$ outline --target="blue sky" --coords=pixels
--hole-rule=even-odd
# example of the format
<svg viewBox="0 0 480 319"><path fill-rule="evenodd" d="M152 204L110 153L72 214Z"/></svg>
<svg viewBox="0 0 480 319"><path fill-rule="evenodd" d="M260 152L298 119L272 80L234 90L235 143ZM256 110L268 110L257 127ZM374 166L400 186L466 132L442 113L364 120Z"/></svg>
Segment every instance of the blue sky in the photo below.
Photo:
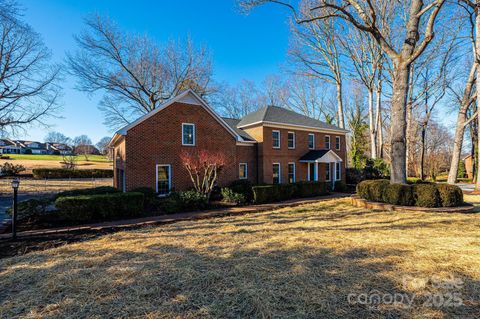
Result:
<svg viewBox="0 0 480 319"><path fill-rule="evenodd" d="M126 31L141 34L146 33L161 43L171 39L184 38L188 35L192 37L195 43L208 46L213 56L214 68L214 77L216 81L234 84L244 78L259 82L269 74L278 73L280 66L285 60L288 43L288 11L270 6L259 7L247 16L240 14L236 8L235 0L162 0L156 1L96 0L19 0L20 4L24 6L24 18L43 38L46 45L51 49L54 62L64 62L65 52L75 50L73 35L79 33L83 27L83 17L93 12L107 16L114 20ZM102 114L96 108L101 93L91 96L75 90L75 78L67 76L64 82L64 89L62 118L50 120L52 130L59 131L71 137L86 134L90 136L95 144L102 136L112 135L103 124ZM18 137L42 140L49 130L35 127L27 131L28 136L23 135Z"/></svg>

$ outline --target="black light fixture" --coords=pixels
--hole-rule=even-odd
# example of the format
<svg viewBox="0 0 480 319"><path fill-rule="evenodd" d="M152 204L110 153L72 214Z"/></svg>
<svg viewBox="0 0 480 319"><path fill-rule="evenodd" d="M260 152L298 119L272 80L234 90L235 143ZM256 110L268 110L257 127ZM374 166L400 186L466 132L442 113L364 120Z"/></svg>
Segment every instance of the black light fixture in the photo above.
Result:
<svg viewBox="0 0 480 319"><path fill-rule="evenodd" d="M13 202L13 206L12 225L12 238L14 241L17 237L16 233L17 219L17 215L18 189L20 184L20 180L16 177L12 180L11 185L12 186L14 193Z"/></svg>

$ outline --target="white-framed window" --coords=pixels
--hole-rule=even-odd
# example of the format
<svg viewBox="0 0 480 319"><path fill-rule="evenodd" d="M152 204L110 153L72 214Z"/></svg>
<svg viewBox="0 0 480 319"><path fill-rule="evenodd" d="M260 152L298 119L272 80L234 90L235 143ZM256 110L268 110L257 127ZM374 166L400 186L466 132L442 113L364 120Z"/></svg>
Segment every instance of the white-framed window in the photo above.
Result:
<svg viewBox="0 0 480 319"><path fill-rule="evenodd" d="M295 132L288 132L288 148L291 149L295 149L296 142L295 138L296 140Z"/></svg>
<svg viewBox="0 0 480 319"><path fill-rule="evenodd" d="M169 195L172 187L172 180L171 165L169 164L159 164L157 165L156 166L156 191L159 195L164 196Z"/></svg>
<svg viewBox="0 0 480 319"><path fill-rule="evenodd" d="M239 179L247 179L248 177L248 164L246 163L239 163Z"/></svg>
<svg viewBox="0 0 480 319"><path fill-rule="evenodd" d="M296 167L295 163L288 163L288 183L295 183L296 181Z"/></svg>
<svg viewBox="0 0 480 319"><path fill-rule="evenodd" d="M280 148L280 131L276 130L273 130L272 133L272 144L273 148Z"/></svg>
<svg viewBox="0 0 480 319"><path fill-rule="evenodd" d="M189 123L182 123L182 145L185 146L195 146L196 140L195 124Z"/></svg>
<svg viewBox="0 0 480 319"><path fill-rule="evenodd" d="M309 133L308 136L308 148L312 150L315 149L315 134L313 133Z"/></svg>
<svg viewBox="0 0 480 319"><path fill-rule="evenodd" d="M336 150L340 150L341 148L341 141L340 136L336 136L336 139L335 144Z"/></svg>
<svg viewBox="0 0 480 319"><path fill-rule="evenodd" d="M335 165L335 180L341 180L341 162L336 162Z"/></svg>
<svg viewBox="0 0 480 319"><path fill-rule="evenodd" d="M331 170L330 163L326 163L325 179L325 181L330 181L331 179L330 174L331 176Z"/></svg>
<svg viewBox="0 0 480 319"><path fill-rule="evenodd" d="M273 183L274 184L280 184L281 182L281 172L280 163L273 163L272 169Z"/></svg>
<svg viewBox="0 0 480 319"><path fill-rule="evenodd" d="M325 137L325 149L330 149L331 147L330 137L331 136L327 135Z"/></svg>

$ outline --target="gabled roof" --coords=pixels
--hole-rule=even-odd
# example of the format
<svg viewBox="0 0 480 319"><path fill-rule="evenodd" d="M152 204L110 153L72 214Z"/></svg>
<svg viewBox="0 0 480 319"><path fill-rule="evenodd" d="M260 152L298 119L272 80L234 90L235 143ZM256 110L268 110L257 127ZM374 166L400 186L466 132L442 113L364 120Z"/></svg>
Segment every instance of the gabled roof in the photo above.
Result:
<svg viewBox="0 0 480 319"><path fill-rule="evenodd" d="M324 149L322 150L312 150L308 152L299 159L300 162L312 162L323 163L338 162L342 162L342 161L341 157L331 150Z"/></svg>
<svg viewBox="0 0 480 319"><path fill-rule="evenodd" d="M256 124L264 123L277 124L281 124L297 126L309 128L337 131L345 133L348 131L341 128L309 117L281 107L273 106L268 106L259 109L256 111L248 114L239 122L238 127L241 128Z"/></svg>
<svg viewBox="0 0 480 319"><path fill-rule="evenodd" d="M238 141L243 141L242 137L215 112L204 100L193 91L189 89L162 104L154 110L146 114L130 124L122 128L116 132L110 143L111 145L119 136L126 135L129 130L147 119L171 105L176 102L179 102L189 104L200 105L209 113Z"/></svg>
<svg viewBox="0 0 480 319"><path fill-rule="evenodd" d="M242 120L238 119L228 118L223 118L224 121L239 135L246 141L255 141L255 139L253 138L243 130L238 128L238 123Z"/></svg>

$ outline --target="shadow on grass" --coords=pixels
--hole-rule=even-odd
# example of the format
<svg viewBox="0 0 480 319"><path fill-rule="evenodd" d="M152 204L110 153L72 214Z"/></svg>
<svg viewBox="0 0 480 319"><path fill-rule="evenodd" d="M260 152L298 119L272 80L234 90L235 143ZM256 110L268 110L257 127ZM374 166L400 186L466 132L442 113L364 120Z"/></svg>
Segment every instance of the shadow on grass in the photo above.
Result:
<svg viewBox="0 0 480 319"><path fill-rule="evenodd" d="M349 303L348 294L358 295L364 293L395 294L410 293L401 286L401 278L392 279L391 273L395 271L395 265L385 261L390 257L403 258L407 251L373 251L362 249L352 249L339 253L330 249L264 249L240 248L226 252L222 247L210 246L201 252L171 243L156 243L136 248L114 246L110 249L95 247L93 243L86 250L75 247L67 248L55 252L53 261L40 255L36 255L29 259L24 256L11 263L7 262L0 269L0 318L25 317L149 317L284 318L410 318L418 316L473 318L478 314L478 282L459 274L465 283L462 293L465 304L461 307L433 309L424 307L427 296L418 296L409 309L406 304L386 305Z"/></svg>

